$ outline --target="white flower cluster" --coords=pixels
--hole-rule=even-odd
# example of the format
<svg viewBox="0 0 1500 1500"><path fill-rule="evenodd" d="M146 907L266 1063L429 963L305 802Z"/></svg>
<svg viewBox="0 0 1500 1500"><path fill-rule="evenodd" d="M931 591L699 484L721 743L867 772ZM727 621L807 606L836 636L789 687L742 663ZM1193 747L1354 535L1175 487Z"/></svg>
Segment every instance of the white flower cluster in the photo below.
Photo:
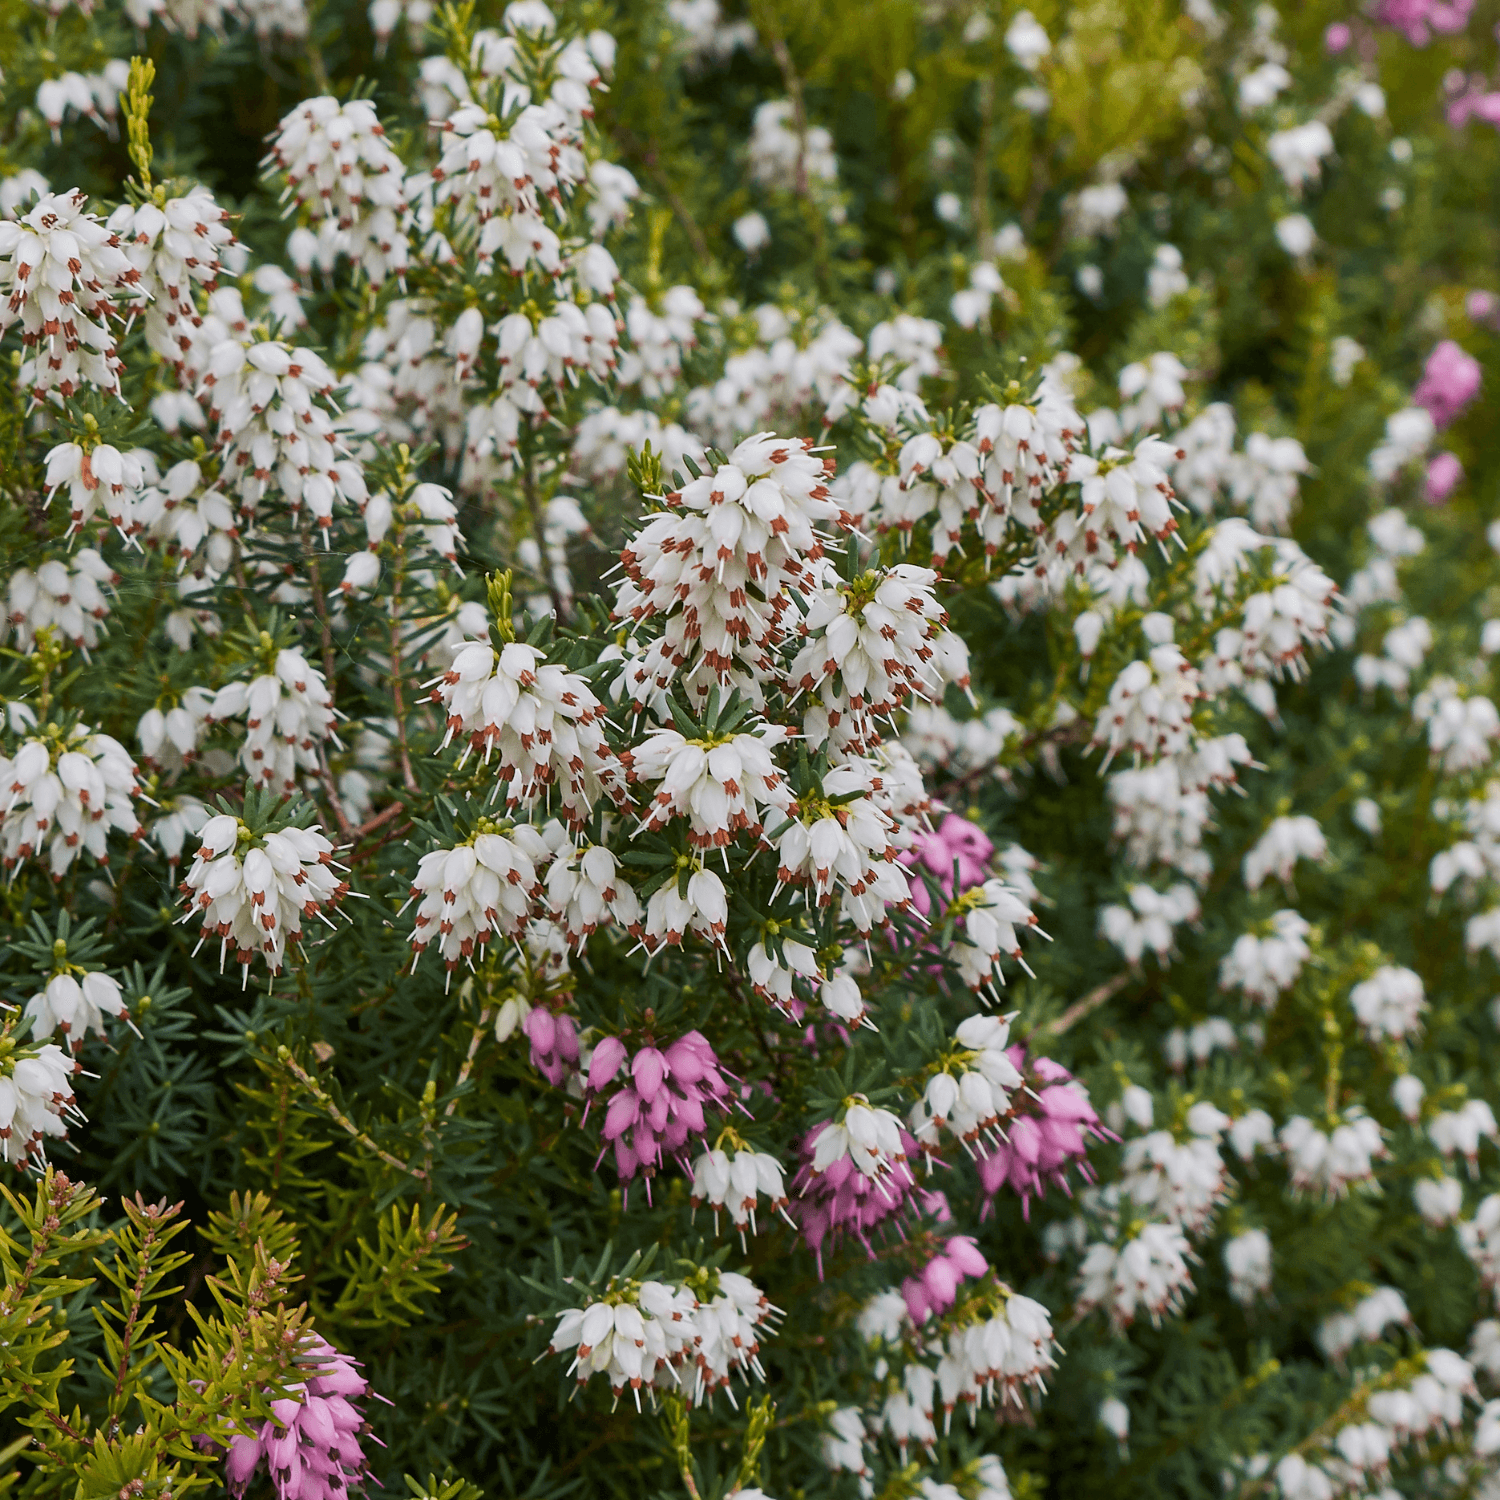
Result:
<svg viewBox="0 0 1500 1500"><path fill-rule="evenodd" d="M765 1378L758 1356L760 1332L782 1315L744 1275L720 1270L685 1284L621 1281L612 1284L604 1298L561 1313L547 1352L574 1354L570 1370L582 1386L595 1374L604 1374L617 1400L629 1387L639 1408L642 1387L653 1400L657 1391L677 1392L696 1406L708 1401L718 1389L727 1389L733 1376Z"/></svg>
<svg viewBox="0 0 1500 1500"><path fill-rule="evenodd" d="M12 757L0 753L0 863L11 873L24 861L45 856L52 878L61 879L85 850L100 864L108 863L108 834L113 830L137 839L143 833L133 805L139 790L136 766L127 752L115 739L80 724L63 733L48 725L48 734L25 739Z"/></svg>
<svg viewBox="0 0 1500 1500"><path fill-rule="evenodd" d="M350 888L335 873L333 844L316 828L287 827L258 836L232 814L216 814L203 823L199 847L181 885L187 910L181 921L199 918L203 930L200 944L212 936L220 940L220 966L231 955L242 965L242 983L247 982L250 964L259 953L273 976L282 972L288 945L301 938L304 917L324 920Z"/></svg>

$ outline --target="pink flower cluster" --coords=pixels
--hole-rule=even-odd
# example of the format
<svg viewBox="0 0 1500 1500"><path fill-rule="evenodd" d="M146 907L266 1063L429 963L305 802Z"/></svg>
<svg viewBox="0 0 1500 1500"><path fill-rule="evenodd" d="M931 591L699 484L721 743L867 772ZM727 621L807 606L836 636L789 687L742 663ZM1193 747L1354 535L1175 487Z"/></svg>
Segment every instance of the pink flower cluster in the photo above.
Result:
<svg viewBox="0 0 1500 1500"><path fill-rule="evenodd" d="M619 1177L626 1182L644 1171L648 1182L665 1154L680 1156L690 1141L706 1133L705 1106L729 1109L733 1095L712 1047L700 1031L690 1031L663 1050L651 1044L639 1047L622 1077L621 1071L627 1056L626 1044L617 1037L605 1037L594 1048L588 1072L589 1107L609 1091L602 1134L607 1149L612 1143Z"/></svg>
<svg viewBox="0 0 1500 1500"><path fill-rule="evenodd" d="M1471 119L1477 119L1492 126L1500 127L1500 92L1487 87L1485 77L1476 74L1471 78L1456 70L1445 80L1449 96L1445 109L1448 124L1454 129L1460 129Z"/></svg>
<svg viewBox="0 0 1500 1500"><path fill-rule="evenodd" d="M1115 1139L1102 1124L1083 1087L1066 1068L1043 1056L1027 1062L1021 1045L1006 1049L1014 1064L1026 1079L1026 1088L1013 1094L1013 1113L1001 1122L1005 1140L976 1162L982 1186L991 1201L1006 1185L1022 1197L1023 1212L1028 1216L1031 1196L1040 1197L1054 1185L1068 1192L1067 1170L1075 1161L1086 1180L1094 1180L1086 1155L1089 1137Z"/></svg>
<svg viewBox="0 0 1500 1500"><path fill-rule="evenodd" d="M928 872L949 901L954 897L955 868L960 893L984 882L991 874L989 862L994 853L994 844L975 823L950 812L934 831L917 833L911 848L898 855L898 861L912 872L908 877L913 907L925 918L931 917L932 902L929 888L921 872Z"/></svg>
<svg viewBox="0 0 1500 1500"><path fill-rule="evenodd" d="M1463 31L1468 25L1473 8L1473 0L1381 0L1372 13L1373 19L1402 33L1408 42L1417 47L1425 46L1433 34L1452 35Z"/></svg>
<svg viewBox="0 0 1500 1500"><path fill-rule="evenodd" d="M571 1016L555 1013L543 1005L535 1005L522 1024L530 1043L531 1062L553 1087L561 1086L578 1067L580 1054L576 1026Z"/></svg>
<svg viewBox="0 0 1500 1500"><path fill-rule="evenodd" d="M831 1236L852 1235L875 1258L869 1235L879 1227L896 1221L904 1214L926 1214L944 1222L952 1217L945 1195L920 1189L904 1174L889 1173L877 1181L860 1170L850 1156L841 1157L816 1174L812 1167L815 1140L822 1127L817 1127L804 1139L801 1150L802 1164L793 1182L795 1196L794 1211L803 1239L815 1255L820 1280L823 1274L822 1249ZM908 1160L915 1160L920 1148L914 1138L902 1129L900 1142Z"/></svg>
<svg viewBox="0 0 1500 1500"><path fill-rule="evenodd" d="M940 1250L917 1275L903 1279L901 1290L913 1323L920 1326L931 1316L940 1315L954 1304L962 1280L982 1277L990 1267L972 1237L955 1234L944 1241Z"/></svg>
<svg viewBox="0 0 1500 1500"><path fill-rule="evenodd" d="M1427 408L1439 430L1451 425L1479 393L1482 375L1480 363L1452 340L1444 340L1435 347L1427 360L1422 377L1412 394L1412 404Z"/></svg>
<svg viewBox="0 0 1500 1500"><path fill-rule="evenodd" d="M1461 462L1452 452L1443 451L1434 456L1428 466L1425 487L1425 498L1430 505L1440 505L1446 502L1463 477L1464 471Z"/></svg>
<svg viewBox="0 0 1500 1500"><path fill-rule="evenodd" d="M273 1419L263 1424L258 1436L236 1435L225 1458L228 1489L239 1500L264 1459L278 1500L341 1500L350 1485L366 1478L366 1461L359 1438L365 1427L363 1416L352 1402L368 1393L368 1384L358 1372L357 1363L318 1338L306 1357L315 1368L298 1393L272 1402Z"/></svg>

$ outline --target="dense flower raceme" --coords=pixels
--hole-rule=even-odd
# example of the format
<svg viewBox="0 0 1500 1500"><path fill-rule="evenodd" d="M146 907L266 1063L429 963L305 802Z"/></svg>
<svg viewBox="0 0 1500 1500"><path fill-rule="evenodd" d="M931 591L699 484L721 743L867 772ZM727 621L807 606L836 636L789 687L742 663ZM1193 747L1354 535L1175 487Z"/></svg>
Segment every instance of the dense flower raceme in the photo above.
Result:
<svg viewBox="0 0 1500 1500"><path fill-rule="evenodd" d="M302 1384L288 1387L289 1394L272 1402L272 1418L264 1423L257 1435L239 1434L231 1440L224 1462L226 1481L233 1496L242 1497L263 1465L280 1500L331 1500L368 1479L368 1462L361 1439L366 1433L366 1418L356 1403L371 1392L356 1363L316 1336L298 1356L309 1375Z"/></svg>

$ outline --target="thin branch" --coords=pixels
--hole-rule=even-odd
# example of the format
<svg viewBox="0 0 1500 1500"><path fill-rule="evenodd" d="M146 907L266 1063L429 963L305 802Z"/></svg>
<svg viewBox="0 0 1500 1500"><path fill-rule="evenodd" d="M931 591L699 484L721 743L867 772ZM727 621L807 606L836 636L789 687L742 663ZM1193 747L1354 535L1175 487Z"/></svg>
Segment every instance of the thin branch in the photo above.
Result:
<svg viewBox="0 0 1500 1500"><path fill-rule="evenodd" d="M1137 976L1134 970L1125 970L1102 983L1068 1008L1054 1021L1040 1026L1034 1035L1061 1035L1108 1001Z"/></svg>
<svg viewBox="0 0 1500 1500"><path fill-rule="evenodd" d="M428 1180L428 1173L403 1161L382 1148L353 1122L322 1087L292 1056L285 1046L278 1048L277 1059L313 1097L333 1121L349 1134L354 1140L389 1166L424 1182Z"/></svg>

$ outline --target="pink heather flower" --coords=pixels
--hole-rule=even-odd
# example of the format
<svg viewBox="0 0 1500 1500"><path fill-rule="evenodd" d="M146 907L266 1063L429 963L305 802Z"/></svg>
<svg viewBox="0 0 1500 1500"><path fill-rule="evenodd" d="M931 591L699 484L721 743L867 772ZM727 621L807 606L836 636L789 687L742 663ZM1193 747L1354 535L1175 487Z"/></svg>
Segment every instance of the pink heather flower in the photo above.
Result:
<svg viewBox="0 0 1500 1500"><path fill-rule="evenodd" d="M1460 460L1450 452L1441 452L1433 457L1428 467L1426 479L1425 498L1430 505L1444 504L1463 477L1464 471Z"/></svg>
<svg viewBox="0 0 1500 1500"><path fill-rule="evenodd" d="M944 1194L919 1190L907 1174L889 1173L877 1182L858 1169L852 1157L843 1156L815 1175L812 1164L815 1140L822 1127L816 1127L801 1143L803 1163L794 1180L794 1213L805 1241L816 1257L819 1279L823 1278L822 1247L831 1235L852 1234L865 1248L871 1260L876 1256L869 1237L873 1230L906 1214L919 1213L931 1215L943 1223L952 1217ZM918 1147L915 1139L902 1129L901 1143L908 1160L914 1160Z"/></svg>
<svg viewBox="0 0 1500 1500"><path fill-rule="evenodd" d="M1473 0L1382 0L1373 13L1374 20L1401 32L1413 46L1425 46L1433 33L1449 35L1461 32L1468 24L1473 8Z"/></svg>
<svg viewBox="0 0 1500 1500"><path fill-rule="evenodd" d="M1412 404L1427 408L1439 430L1451 425L1479 392L1482 376L1480 363L1452 340L1444 340L1437 345L1428 358L1422 378L1412 393Z"/></svg>
<svg viewBox="0 0 1500 1500"><path fill-rule="evenodd" d="M1478 119L1493 126L1500 127L1500 92L1485 90L1483 76L1477 75L1468 81L1460 71L1454 70L1445 81L1450 94L1445 110L1447 121L1452 129L1459 129L1471 119Z"/></svg>
<svg viewBox="0 0 1500 1500"><path fill-rule="evenodd" d="M588 1077L589 1108L619 1081L608 1096L602 1133L607 1148L612 1143L619 1177L627 1182L639 1172L646 1174L648 1199L650 1180L665 1154L679 1156L706 1131L705 1105L728 1111L734 1098L711 1045L701 1033L692 1030L663 1050L649 1043L636 1051L627 1073L620 1073L628 1052L620 1038L604 1037L593 1050Z"/></svg>
<svg viewBox="0 0 1500 1500"><path fill-rule="evenodd" d="M571 1017L564 1014L555 1014L544 1005L536 1005L522 1024L530 1043L531 1062L554 1087L562 1085L578 1067L579 1051L576 1026Z"/></svg>
<svg viewBox="0 0 1500 1500"><path fill-rule="evenodd" d="M1032 1195L1040 1197L1054 1185L1068 1192L1067 1170L1075 1160L1082 1175L1089 1181L1094 1176L1086 1158L1088 1138L1116 1139L1102 1124L1083 1087L1064 1067L1043 1056L1028 1062L1020 1045L1007 1049L1012 1061L1026 1078L1027 1088L1012 1095L1013 1113L1001 1122L1008 1139L977 1161L982 1188L991 1201L1005 1185L1020 1195L1027 1218ZM985 1204L984 1217L991 1210L992 1202Z"/></svg>
<svg viewBox="0 0 1500 1500"><path fill-rule="evenodd" d="M242 1497L264 1458L279 1500L341 1500L351 1483L360 1483L366 1478L366 1460L359 1440L366 1424L354 1401L368 1393L368 1384L358 1372L357 1363L318 1338L303 1358L315 1370L296 1393L271 1403L274 1419L264 1423L257 1437L241 1433L232 1440L226 1458L226 1481L233 1496Z"/></svg>
<svg viewBox="0 0 1500 1500"><path fill-rule="evenodd" d="M948 898L952 899L954 872L956 862L960 892L981 884L990 877L989 862L994 852L994 844L977 824L950 812L934 831L916 833L911 848L898 855L898 861L913 872L908 878L913 905L923 917L931 916L931 898L927 884L919 871L926 870Z"/></svg>
<svg viewBox="0 0 1500 1500"><path fill-rule="evenodd" d="M1467 294L1465 305L1467 315L1474 324L1495 328L1500 319L1500 297L1489 291L1477 289Z"/></svg>
<svg viewBox="0 0 1500 1500"><path fill-rule="evenodd" d="M963 1280L983 1276L990 1267L973 1239L967 1236L955 1235L946 1240L939 1251L918 1274L903 1280L901 1291L914 1324L920 1325L933 1315L940 1315L955 1303L958 1287Z"/></svg>
<svg viewBox="0 0 1500 1500"><path fill-rule="evenodd" d="M1352 31L1346 23L1336 22L1329 25L1325 32L1324 43L1326 51L1331 55L1337 55L1347 50L1352 40Z"/></svg>

